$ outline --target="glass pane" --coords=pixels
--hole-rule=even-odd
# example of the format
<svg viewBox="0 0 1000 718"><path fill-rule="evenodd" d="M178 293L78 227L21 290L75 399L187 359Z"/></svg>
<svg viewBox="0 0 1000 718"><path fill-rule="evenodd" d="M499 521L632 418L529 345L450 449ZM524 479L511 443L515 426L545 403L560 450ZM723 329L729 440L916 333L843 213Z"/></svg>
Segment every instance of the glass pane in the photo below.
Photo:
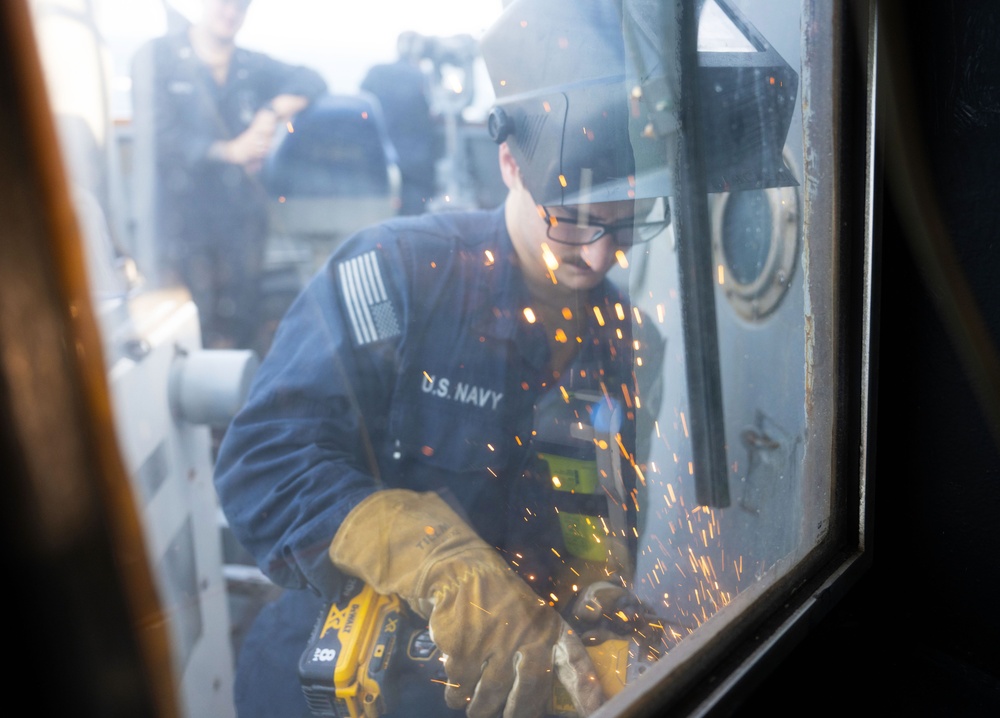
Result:
<svg viewBox="0 0 1000 718"><path fill-rule="evenodd" d="M131 472L172 636L178 687L191 716L316 715L449 715L453 708L544 705L545 714L568 714L609 700L623 711L635 686L662 678L688 654L675 650L692 636L722 630L826 538L832 491L829 418L815 415L833 386L816 368L817 341L833 324L814 309L826 305L836 279L818 241L802 230L809 209L802 109L805 80L800 2L707 0L693 42L685 42L671 2L570 3L553 0L332 3L323 0L32 0L47 77L87 247L124 458ZM676 102L694 92L700 141Z"/></svg>

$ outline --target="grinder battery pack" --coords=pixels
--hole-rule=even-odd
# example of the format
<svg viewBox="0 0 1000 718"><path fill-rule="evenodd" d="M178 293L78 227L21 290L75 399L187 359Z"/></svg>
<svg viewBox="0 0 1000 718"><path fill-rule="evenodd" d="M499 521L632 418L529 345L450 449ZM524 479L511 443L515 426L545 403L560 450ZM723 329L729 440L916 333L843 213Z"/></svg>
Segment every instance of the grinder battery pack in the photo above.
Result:
<svg viewBox="0 0 1000 718"><path fill-rule="evenodd" d="M441 715L449 714L443 699L444 674L439 651L430 638L427 626L396 597L379 594L362 581L350 579L345 584L340 596L321 613L299 662L299 674L306 701L312 714L321 718L379 718L394 709L399 693L405 693L408 698L414 689L419 690L421 701L440 703Z"/></svg>

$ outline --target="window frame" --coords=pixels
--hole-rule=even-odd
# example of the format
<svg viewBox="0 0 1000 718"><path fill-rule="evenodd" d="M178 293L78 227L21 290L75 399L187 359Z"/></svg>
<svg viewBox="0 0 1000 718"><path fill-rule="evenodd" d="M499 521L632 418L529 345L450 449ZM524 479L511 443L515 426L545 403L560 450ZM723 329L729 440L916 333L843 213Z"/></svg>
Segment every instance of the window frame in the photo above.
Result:
<svg viewBox="0 0 1000 718"><path fill-rule="evenodd" d="M739 613L716 631L704 625L670 651L675 663L660 662L639 682L604 706L595 718L655 716L664 714L709 716L728 715L771 673L851 589L872 565L871 537L873 517L868 488L874 465L876 414L874 383L877 379L879 236L883 165L877 92L878 7L872 0L843 0L833 3L802 0L803 27L836 28L836 32L815 32L809 54L803 51L814 87L830 87L833 93L807 97L813 118L804 122L810 158L835 158L833 190L822 194L807 182L807 212L803 220L813 235L812 249L829 253L815 264L839 269L832 295L813 304L813 311L828 313L833 342L834 399L829 407L811 406L810 419L827 410L832 447L829 464L833 487L829 534L790 571L766 586L754 585L740 594L726 610ZM825 132L821 123L831 117L840 122L833 133ZM812 88L803 81L803 93Z"/></svg>
<svg viewBox="0 0 1000 718"><path fill-rule="evenodd" d="M598 711L598 716L645 716L666 710L685 715L727 714L824 617L871 565L872 510L867 497L876 415L872 389L877 363L877 289L881 164L875 94L877 18L876 3L868 0L803 0L803 16L812 19L826 12L840 34L817 36L814 51L825 62L813 62L811 74L826 73L836 96L810 98L814 116L835 118L841 125L832 136L816 127L814 153L836 161L835 193L811 197L810 231L829 233L830 264L841 269L833 298L823 310L838 313L833 320L836 396L829 427L835 442L829 464L835 485L830 539L815 548L795 569L768 586L755 586L738 597L748 606L719 630L701 629L672 649L679 659L666 671L655 671ZM97 429L109 427L107 388L92 358L101 356L101 346L91 310L73 314L89 304L79 264L79 238L60 162L54 151L56 136L41 85L41 73L34 48L27 0L9 0L0 12L0 45L9 56L14 83L3 86L14 121L0 126L0 143L28 151L23 165L14 152L0 152L0 173L11 179L31 174L27 187L44 221L25 222L23 211L2 211L0 247L17 268L46 268L30 286L22 287L61 329L64 341L47 346L62 361L56 369L74 390L73 399L40 390L34 401L56 415L20 444L18 464L26 467L18 474L30 493L43 491L46 478L29 468L52 450L44 433L61 432L97 441L97 450L84 451L84 466L60 465L60 475L102 499L89 516L93 521L109 512L120 540L135 518L126 500L127 481L111 437L101 440ZM134 565L134 555L116 582L65 585L67 591L91 601L125 601L139 617L156 606L141 588L149 579L147 571ZM160 661L170 662L151 646L122 651L134 660L149 702L163 715L172 715L176 707L157 681L149 679ZM7 331L0 334L4 345L37 352L41 337ZM95 557L113 564L123 549L112 540L94 543ZM133 627L110 623L103 617L89 617L99 627L121 633L124 646ZM15 430L26 429L33 418L9 410L6 418ZM4 363L4 379L11 387L19 377ZM14 289L0 285L1 306ZM34 258L13 253L15 247L35 253ZM42 559L57 564L61 557L45 554ZM56 531L55 524L38 529Z"/></svg>

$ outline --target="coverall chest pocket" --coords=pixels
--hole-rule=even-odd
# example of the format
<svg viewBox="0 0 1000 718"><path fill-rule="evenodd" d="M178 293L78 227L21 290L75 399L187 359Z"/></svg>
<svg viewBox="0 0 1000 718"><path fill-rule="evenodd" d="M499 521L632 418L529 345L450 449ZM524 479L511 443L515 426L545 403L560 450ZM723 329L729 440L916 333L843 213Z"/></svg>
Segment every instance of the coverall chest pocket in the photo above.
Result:
<svg viewBox="0 0 1000 718"><path fill-rule="evenodd" d="M390 430L397 443L397 459L419 473L421 467L454 475L476 476L481 474L496 477L506 470L511 457L510 445L515 442L516 427L511 425L508 393L501 374L493 380L475 382L462 378L459 372L442 373L418 372L407 385L400 401L395 402Z"/></svg>

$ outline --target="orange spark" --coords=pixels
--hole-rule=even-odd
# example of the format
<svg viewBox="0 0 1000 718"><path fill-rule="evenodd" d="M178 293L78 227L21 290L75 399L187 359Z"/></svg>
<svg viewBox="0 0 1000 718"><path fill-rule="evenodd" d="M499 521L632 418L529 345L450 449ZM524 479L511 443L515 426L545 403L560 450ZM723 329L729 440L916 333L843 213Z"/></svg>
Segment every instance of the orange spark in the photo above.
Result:
<svg viewBox="0 0 1000 718"><path fill-rule="evenodd" d="M438 683L447 687L458 688L460 687L460 684L456 684L452 683L442 680L431 678L430 682Z"/></svg>
<svg viewBox="0 0 1000 718"><path fill-rule="evenodd" d="M542 243L541 246L543 262L550 271L555 271L559 266L559 261L547 243Z"/></svg>

